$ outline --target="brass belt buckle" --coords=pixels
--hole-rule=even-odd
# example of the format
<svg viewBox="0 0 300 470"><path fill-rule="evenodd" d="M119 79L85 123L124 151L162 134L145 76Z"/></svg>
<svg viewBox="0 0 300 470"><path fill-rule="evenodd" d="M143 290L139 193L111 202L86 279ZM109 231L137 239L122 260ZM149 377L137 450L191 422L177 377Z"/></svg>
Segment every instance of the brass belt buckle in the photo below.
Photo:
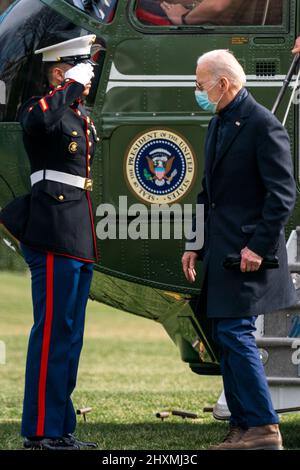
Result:
<svg viewBox="0 0 300 470"><path fill-rule="evenodd" d="M93 189L93 180L89 178L85 178L84 189L88 191L92 191Z"/></svg>

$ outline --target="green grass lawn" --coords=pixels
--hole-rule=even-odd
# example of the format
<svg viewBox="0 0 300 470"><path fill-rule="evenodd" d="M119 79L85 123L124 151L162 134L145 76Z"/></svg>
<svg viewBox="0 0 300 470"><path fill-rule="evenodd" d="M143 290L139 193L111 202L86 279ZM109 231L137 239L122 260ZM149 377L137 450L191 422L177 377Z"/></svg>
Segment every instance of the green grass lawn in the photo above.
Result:
<svg viewBox="0 0 300 470"><path fill-rule="evenodd" d="M81 358L77 388L73 396L74 403L77 408L89 406L94 410L88 415L86 424L79 416L77 431L78 436L98 441L101 449L108 450L116 449L173 450L205 449L211 444L221 440L227 428L226 423L215 421L210 414L201 412L204 406L213 405L218 397L222 387L220 378L202 377L192 373L187 364L182 363L178 351L160 325L145 319L115 310L104 305L89 301L87 316L85 342ZM17 449L22 447L22 440L19 434L23 394L24 376L27 342L32 320L30 285L29 274L12 274L0 272L0 340L6 342L6 365L0 365L0 449ZM300 414L290 414L281 417L282 431L285 441L285 447L291 449L300 449ZM195 420L183 420L178 417L171 417L162 422L155 417L154 413L166 409L181 409L198 413L199 418Z"/></svg>

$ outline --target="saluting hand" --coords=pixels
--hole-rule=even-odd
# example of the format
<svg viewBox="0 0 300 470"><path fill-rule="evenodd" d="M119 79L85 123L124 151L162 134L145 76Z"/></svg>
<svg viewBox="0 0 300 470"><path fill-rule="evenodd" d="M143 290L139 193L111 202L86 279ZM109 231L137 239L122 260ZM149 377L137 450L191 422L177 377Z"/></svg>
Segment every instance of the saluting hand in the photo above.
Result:
<svg viewBox="0 0 300 470"><path fill-rule="evenodd" d="M80 63L68 70L65 74L65 78L67 78L72 79L85 86L90 83L93 77L94 77L93 66L89 63Z"/></svg>
<svg viewBox="0 0 300 470"><path fill-rule="evenodd" d="M292 53L295 54L300 53L300 36L296 39Z"/></svg>
<svg viewBox="0 0 300 470"><path fill-rule="evenodd" d="M187 251L183 254L182 259L182 265L183 271L188 282L192 283L195 282L196 278L196 272L195 267L198 256L196 252L191 251Z"/></svg>
<svg viewBox="0 0 300 470"><path fill-rule="evenodd" d="M245 248L241 250L240 255L241 253L241 259L240 270L243 272L257 271L260 267L261 264L263 260L264 259L246 247Z"/></svg>

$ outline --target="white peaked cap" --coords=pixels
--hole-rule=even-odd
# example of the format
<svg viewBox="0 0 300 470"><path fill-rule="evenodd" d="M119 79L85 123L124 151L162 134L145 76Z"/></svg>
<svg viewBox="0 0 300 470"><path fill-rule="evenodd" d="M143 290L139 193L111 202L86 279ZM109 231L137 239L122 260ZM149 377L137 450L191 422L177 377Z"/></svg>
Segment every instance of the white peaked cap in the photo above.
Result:
<svg viewBox="0 0 300 470"><path fill-rule="evenodd" d="M43 54L43 62L64 62L66 58L70 58L76 60L85 59L89 59L91 56L91 49L96 39L96 35L92 34L84 36L69 40L47 47L40 49L35 51L35 54Z"/></svg>

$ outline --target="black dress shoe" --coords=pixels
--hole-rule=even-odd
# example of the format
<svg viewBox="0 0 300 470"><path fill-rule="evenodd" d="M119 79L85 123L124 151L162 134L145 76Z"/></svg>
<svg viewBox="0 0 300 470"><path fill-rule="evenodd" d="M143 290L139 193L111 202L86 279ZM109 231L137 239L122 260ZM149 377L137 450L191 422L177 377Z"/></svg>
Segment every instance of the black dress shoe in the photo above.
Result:
<svg viewBox="0 0 300 470"><path fill-rule="evenodd" d="M72 434L68 434L64 436L64 440L69 443L72 444L74 444L80 447L81 448L98 448L98 444L96 442L82 441L78 439L73 435Z"/></svg>
<svg viewBox="0 0 300 470"><path fill-rule="evenodd" d="M74 442L68 442L63 438L46 438L38 439L24 438L24 449L41 450L80 450L79 445Z"/></svg>

